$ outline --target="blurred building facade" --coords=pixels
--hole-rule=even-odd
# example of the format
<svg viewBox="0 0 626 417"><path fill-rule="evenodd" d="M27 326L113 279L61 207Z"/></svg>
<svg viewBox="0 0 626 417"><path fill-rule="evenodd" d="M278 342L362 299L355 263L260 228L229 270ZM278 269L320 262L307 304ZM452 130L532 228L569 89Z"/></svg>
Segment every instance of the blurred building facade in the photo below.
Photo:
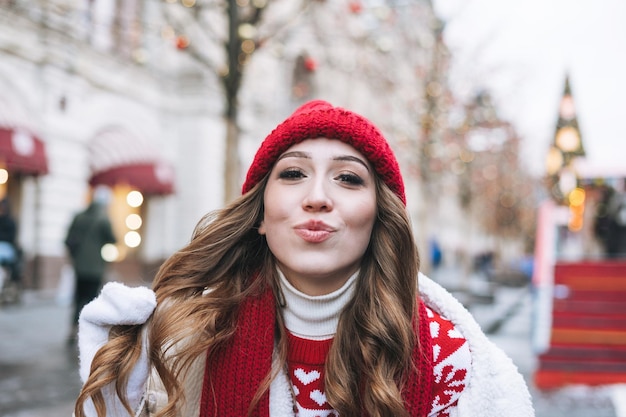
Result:
<svg viewBox="0 0 626 417"><path fill-rule="evenodd" d="M20 240L27 262L27 284L39 288L54 288L67 261L62 242L71 217L87 203L92 185L111 185L115 196L112 213L120 244L111 256L115 278L130 282L150 281L161 261L189 241L193 228L203 214L224 204L225 106L220 77L226 76L223 39L227 31L227 2L134 0L52 0L48 1L0 0L0 125L14 149L27 136L37 144L44 165L30 170L0 155L0 167L9 175L0 190L11 199L20 220ZM442 39L443 23L436 17L430 0L391 2L349 0L296 2L283 0L255 3L264 16L255 28L240 26L237 35L254 41L242 44L244 70L238 103L240 178L263 137L301 103L312 98L322 98L357 111L374 121L391 141L405 173L409 206L422 249L433 236L449 251L465 248L478 251L491 240L492 230L487 230L470 211L459 196L471 162L467 130L460 134L451 114L465 109L448 89L447 76L450 54ZM238 1L243 12L251 3ZM514 247L521 237L509 236Z"/></svg>
<svg viewBox="0 0 626 417"><path fill-rule="evenodd" d="M44 288L54 287L67 260L63 241L71 216L87 204L91 186L104 184L112 186L115 198L111 208L119 241L113 272L131 280L140 280L151 273L151 268L188 240L193 223L206 208L217 205L216 198L220 193L219 182L205 179L219 177L219 138L219 115L218 99L211 100L210 84L179 63L176 46L164 41L157 29L162 4L155 1L41 1L2 1L0 19L0 117L12 149L18 150L19 137L29 136L45 144L43 154L30 156L45 158L46 169L28 171L8 161L10 155L2 154L4 169L9 173L1 191L9 197L19 218L19 240L26 258L25 285ZM126 202L129 191L139 191L134 201Z"/></svg>

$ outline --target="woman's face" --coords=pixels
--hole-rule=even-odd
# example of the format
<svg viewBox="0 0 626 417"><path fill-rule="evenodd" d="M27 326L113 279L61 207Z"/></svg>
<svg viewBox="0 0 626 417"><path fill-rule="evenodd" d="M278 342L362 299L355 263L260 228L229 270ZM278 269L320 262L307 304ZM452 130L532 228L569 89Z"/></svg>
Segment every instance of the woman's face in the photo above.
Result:
<svg viewBox="0 0 626 417"><path fill-rule="evenodd" d="M258 232L265 235L270 249L275 257L279 267L291 284L299 290L310 295L322 295L340 288L352 274L358 270L361 259L368 246L377 211L375 180L373 170L366 158L351 146L338 140L320 138L306 140L291 147L279 157L270 174L264 194L264 216Z"/></svg>

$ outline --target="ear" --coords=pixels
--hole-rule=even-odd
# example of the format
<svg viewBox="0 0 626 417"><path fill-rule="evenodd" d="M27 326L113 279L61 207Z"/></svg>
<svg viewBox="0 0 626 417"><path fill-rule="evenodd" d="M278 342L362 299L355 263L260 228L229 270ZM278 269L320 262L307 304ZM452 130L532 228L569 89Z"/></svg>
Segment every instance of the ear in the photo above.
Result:
<svg viewBox="0 0 626 417"><path fill-rule="evenodd" d="M264 226L264 221L262 220L259 225L258 229L258 233L261 235L265 235L266 234L266 230Z"/></svg>

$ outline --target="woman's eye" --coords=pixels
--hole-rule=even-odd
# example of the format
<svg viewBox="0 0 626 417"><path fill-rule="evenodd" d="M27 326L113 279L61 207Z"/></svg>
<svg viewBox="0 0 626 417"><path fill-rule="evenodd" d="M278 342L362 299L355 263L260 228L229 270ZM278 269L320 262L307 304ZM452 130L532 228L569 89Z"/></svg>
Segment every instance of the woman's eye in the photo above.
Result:
<svg viewBox="0 0 626 417"><path fill-rule="evenodd" d="M279 173L279 178L282 179L299 179L305 177L304 173L299 170L295 169L288 169Z"/></svg>
<svg viewBox="0 0 626 417"><path fill-rule="evenodd" d="M361 185L364 183L363 179L359 176L354 174L346 173L345 174L341 174L336 178L340 181L346 183L350 185Z"/></svg>

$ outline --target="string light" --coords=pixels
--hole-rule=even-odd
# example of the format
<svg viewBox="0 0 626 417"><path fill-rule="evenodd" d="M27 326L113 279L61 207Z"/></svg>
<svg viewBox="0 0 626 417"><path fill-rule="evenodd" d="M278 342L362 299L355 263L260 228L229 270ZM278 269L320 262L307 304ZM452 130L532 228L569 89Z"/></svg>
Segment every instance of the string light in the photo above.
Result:
<svg viewBox="0 0 626 417"><path fill-rule="evenodd" d="M126 200L130 207L136 207L134 208L141 206L143 202L143 196L140 191L133 190L128 193Z"/></svg>
<svg viewBox="0 0 626 417"><path fill-rule="evenodd" d="M118 259L119 255L119 251L117 247L113 244L107 243L101 249L101 256L105 261L109 262L113 262Z"/></svg>
<svg viewBox="0 0 626 417"><path fill-rule="evenodd" d="M140 234L136 231L130 231L125 234L124 239L125 244L129 247L132 248L138 247L141 243L141 238Z"/></svg>
<svg viewBox="0 0 626 417"><path fill-rule="evenodd" d="M242 51L247 54L251 54L254 52L255 48L255 42L249 39L247 39L243 41L241 47Z"/></svg>
<svg viewBox="0 0 626 417"><path fill-rule="evenodd" d="M568 225L569 230L574 232L582 230L584 218L585 203L586 195L585 190L581 188L576 188L569 193L568 198L570 212L570 216L569 220Z"/></svg>
<svg viewBox="0 0 626 417"><path fill-rule="evenodd" d="M135 213L130 213L126 218L125 223L128 228L132 230L136 230L140 228L143 222L141 216Z"/></svg>
<svg viewBox="0 0 626 417"><path fill-rule="evenodd" d="M186 49L190 44L190 40L187 36L183 35L179 35L176 39L176 47L179 49Z"/></svg>

